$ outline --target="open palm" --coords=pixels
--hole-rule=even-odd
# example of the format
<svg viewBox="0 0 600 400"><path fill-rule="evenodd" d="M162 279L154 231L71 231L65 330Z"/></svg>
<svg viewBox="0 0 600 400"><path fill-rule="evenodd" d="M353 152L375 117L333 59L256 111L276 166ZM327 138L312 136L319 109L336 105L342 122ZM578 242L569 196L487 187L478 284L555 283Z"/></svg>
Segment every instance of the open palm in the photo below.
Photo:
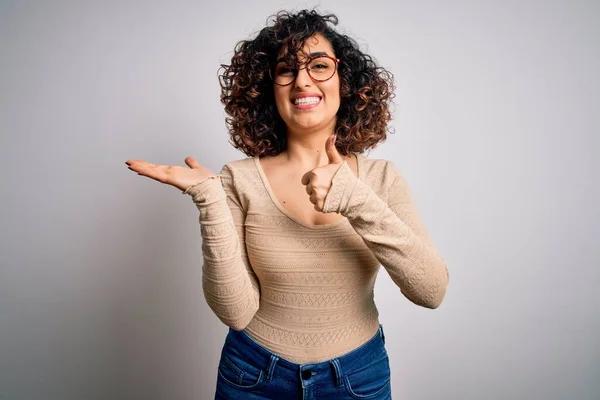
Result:
<svg viewBox="0 0 600 400"><path fill-rule="evenodd" d="M179 166L172 166L156 164L141 160L129 160L125 162L130 170L136 172L140 175L148 177L159 182L173 186L181 190L185 190L189 187L199 183L212 176L217 176L214 172L198 163L193 157L186 157L185 164L189 167Z"/></svg>

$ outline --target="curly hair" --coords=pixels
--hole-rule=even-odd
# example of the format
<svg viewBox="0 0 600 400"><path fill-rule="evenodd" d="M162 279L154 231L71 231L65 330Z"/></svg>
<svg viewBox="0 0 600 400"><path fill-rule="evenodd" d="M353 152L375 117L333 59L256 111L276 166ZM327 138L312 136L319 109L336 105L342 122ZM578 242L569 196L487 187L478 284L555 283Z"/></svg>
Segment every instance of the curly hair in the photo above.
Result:
<svg viewBox="0 0 600 400"><path fill-rule="evenodd" d="M393 74L378 66L370 56L361 52L357 43L351 38L335 31L330 25L338 25L338 19L334 14L321 15L313 10L303 10L293 14L283 10L268 18L273 18L273 25L263 28L254 39L237 42L230 65L222 64L220 70L221 100L228 115L226 121L233 146L249 156L275 156L287 148L286 127L276 108L271 71L275 64L278 55L281 51L286 62L294 65L298 53L303 54L302 50L307 39L318 33L322 34L331 44L336 56L343 61L337 66L340 82L340 102L335 129L337 135L336 146L341 154L348 155L353 152L361 153L385 140L391 115L389 108L393 95Z"/></svg>

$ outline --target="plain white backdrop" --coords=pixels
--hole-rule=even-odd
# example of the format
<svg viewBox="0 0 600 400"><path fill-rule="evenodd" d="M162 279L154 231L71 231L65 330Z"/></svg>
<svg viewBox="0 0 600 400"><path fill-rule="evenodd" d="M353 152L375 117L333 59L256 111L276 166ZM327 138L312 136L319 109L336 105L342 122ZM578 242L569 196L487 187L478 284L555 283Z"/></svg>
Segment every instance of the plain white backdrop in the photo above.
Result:
<svg viewBox="0 0 600 400"><path fill-rule="evenodd" d="M364 50L395 75L397 85L393 126L396 133L368 156L393 160L405 175L427 227L451 272L446 300L438 310L421 309L407 301L382 269L375 290L391 361L394 398L415 400L596 399L600 396L599 229L600 69L600 5L593 1L321 1L315 4L286 1L37 1L0 1L0 205L0 398L8 400L172 400L211 399L214 393L218 358L227 328L209 311L201 291L201 255L198 212L188 196L129 171L123 161L131 158L181 165L188 154L217 171L228 161L245 157L228 144L217 76L218 65L229 62L235 43L256 33L276 10L310 8L337 13L341 31L355 37Z"/></svg>

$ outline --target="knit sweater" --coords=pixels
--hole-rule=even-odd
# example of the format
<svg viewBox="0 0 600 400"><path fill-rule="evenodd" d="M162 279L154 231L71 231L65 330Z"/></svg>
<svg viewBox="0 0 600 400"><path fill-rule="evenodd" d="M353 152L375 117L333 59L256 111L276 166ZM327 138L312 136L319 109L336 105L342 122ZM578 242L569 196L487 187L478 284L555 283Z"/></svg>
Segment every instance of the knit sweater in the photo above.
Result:
<svg viewBox="0 0 600 400"><path fill-rule="evenodd" d="M277 200L257 157L228 162L218 174L187 190L200 212L199 219L203 253L202 286L207 303L222 322L236 330L243 330L260 345L283 358L296 363L321 362L344 354L359 347L375 334L379 326L378 313L374 300L374 285L380 266L384 268L405 297L415 304L434 309L442 302L449 279L448 271L419 217L408 186L402 175L391 161L366 158L363 154L356 154L358 162L358 178L345 160L335 174L324 204L323 213L340 213L343 217L330 224L312 225L300 222L287 212Z"/></svg>

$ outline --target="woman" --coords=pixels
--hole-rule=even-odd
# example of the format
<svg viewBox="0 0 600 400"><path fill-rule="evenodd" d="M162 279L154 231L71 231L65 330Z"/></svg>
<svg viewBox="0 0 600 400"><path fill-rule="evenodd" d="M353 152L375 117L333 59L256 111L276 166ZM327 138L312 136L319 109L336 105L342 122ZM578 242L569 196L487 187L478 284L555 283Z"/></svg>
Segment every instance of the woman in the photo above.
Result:
<svg viewBox="0 0 600 400"><path fill-rule="evenodd" d="M254 39L238 43L230 65L225 65L221 76L222 96L233 145L250 157L226 164L217 176L189 156L185 161L188 167L154 165L140 160L127 161L130 170L178 188L190 195L199 209L203 256L203 291L208 304L222 322L230 327L219 362L216 399L281 399L285 398L352 399L391 399L390 367L372 290L381 264L407 299L422 307L435 308L442 302L448 281L448 272L418 216L405 180L392 162L367 158L361 153L386 139L392 76L360 51L354 41L333 30L337 17L304 10L295 14L281 12Z"/></svg>

